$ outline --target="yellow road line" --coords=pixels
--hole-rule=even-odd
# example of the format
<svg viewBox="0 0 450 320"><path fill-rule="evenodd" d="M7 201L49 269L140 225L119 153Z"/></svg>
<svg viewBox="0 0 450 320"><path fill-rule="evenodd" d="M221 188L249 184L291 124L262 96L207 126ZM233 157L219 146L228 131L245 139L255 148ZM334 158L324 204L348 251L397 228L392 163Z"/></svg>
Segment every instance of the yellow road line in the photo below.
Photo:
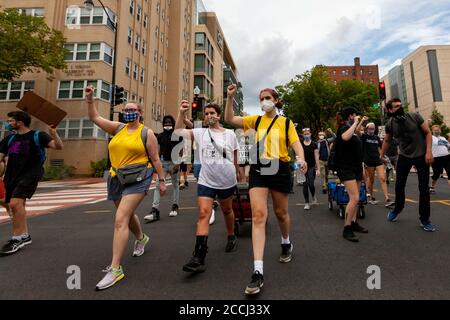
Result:
<svg viewBox="0 0 450 320"><path fill-rule="evenodd" d="M83 213L94 213L92 214L99 213L112 213L112 211L110 210L97 210L95 211L86 211Z"/></svg>

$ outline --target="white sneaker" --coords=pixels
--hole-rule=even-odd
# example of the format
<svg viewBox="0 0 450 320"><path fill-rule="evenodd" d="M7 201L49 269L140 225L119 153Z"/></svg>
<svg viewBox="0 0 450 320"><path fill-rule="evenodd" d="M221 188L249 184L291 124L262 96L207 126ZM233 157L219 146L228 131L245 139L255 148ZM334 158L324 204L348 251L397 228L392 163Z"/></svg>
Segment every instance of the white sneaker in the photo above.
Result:
<svg viewBox="0 0 450 320"><path fill-rule="evenodd" d="M144 234L144 238L141 240L136 240L135 242L133 254L133 257L139 257L143 255L145 251L145 247L149 241L149 237L148 236Z"/></svg>
<svg viewBox="0 0 450 320"><path fill-rule="evenodd" d="M178 205L174 204L172 207L172 209L170 213L169 212L169 217L177 217L178 215L178 209L179 211Z"/></svg>
<svg viewBox="0 0 450 320"><path fill-rule="evenodd" d="M124 275L122 267L120 267L116 269L110 268L112 267L108 267L102 272L106 273L106 274L102 280L96 285L96 289L97 291L106 289L113 286L114 285L119 281L124 278L125 275Z"/></svg>
<svg viewBox="0 0 450 320"><path fill-rule="evenodd" d="M318 205L318 202L317 197L313 197L313 201L312 204L314 205Z"/></svg>
<svg viewBox="0 0 450 320"><path fill-rule="evenodd" d="M212 211L211 217L209 221L209 224L212 225L215 223L215 211L213 208Z"/></svg>
<svg viewBox="0 0 450 320"><path fill-rule="evenodd" d="M304 208L304 210L311 210L310 204L308 203L307 203Z"/></svg>

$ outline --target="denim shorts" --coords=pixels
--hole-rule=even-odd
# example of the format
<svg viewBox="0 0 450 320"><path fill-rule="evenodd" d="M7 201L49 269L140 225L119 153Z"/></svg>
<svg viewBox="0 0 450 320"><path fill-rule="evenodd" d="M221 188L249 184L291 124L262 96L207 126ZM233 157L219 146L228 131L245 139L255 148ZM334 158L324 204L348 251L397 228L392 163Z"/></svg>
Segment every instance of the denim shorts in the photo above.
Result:
<svg viewBox="0 0 450 320"><path fill-rule="evenodd" d="M152 182L153 171L154 172L153 168L149 168L147 172L145 179L141 182L137 183L127 186L123 186L119 181L118 177L111 177L111 175L108 176L107 186L108 192L108 200L114 201L118 201L124 196L128 195L135 194L145 193L146 196Z"/></svg>
<svg viewBox="0 0 450 320"><path fill-rule="evenodd" d="M234 195L236 188L236 186L232 187L233 188L223 190L219 189L215 189L202 185L198 184L198 197L204 197L214 199L217 197L220 200L224 200L228 199Z"/></svg>

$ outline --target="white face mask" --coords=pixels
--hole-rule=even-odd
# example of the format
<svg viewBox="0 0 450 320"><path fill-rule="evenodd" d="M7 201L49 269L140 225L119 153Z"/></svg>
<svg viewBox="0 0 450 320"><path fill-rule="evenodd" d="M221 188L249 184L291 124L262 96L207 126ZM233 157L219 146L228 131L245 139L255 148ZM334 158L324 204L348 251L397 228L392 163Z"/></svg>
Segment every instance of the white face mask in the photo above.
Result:
<svg viewBox="0 0 450 320"><path fill-rule="evenodd" d="M272 112L274 110L275 106L274 102L273 102L270 100L264 100L261 104L262 111L267 112L265 113Z"/></svg>
<svg viewBox="0 0 450 320"><path fill-rule="evenodd" d="M163 129L167 131L169 131L173 130L173 126L165 126Z"/></svg>

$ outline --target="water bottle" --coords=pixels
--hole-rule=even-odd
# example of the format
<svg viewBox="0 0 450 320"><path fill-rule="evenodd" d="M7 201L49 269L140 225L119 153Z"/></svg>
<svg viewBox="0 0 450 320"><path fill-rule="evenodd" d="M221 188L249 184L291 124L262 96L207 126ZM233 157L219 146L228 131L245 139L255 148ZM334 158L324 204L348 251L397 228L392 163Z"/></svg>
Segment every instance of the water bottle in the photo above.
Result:
<svg viewBox="0 0 450 320"><path fill-rule="evenodd" d="M306 177L304 173L300 171L298 173L298 183L302 184L306 182Z"/></svg>

